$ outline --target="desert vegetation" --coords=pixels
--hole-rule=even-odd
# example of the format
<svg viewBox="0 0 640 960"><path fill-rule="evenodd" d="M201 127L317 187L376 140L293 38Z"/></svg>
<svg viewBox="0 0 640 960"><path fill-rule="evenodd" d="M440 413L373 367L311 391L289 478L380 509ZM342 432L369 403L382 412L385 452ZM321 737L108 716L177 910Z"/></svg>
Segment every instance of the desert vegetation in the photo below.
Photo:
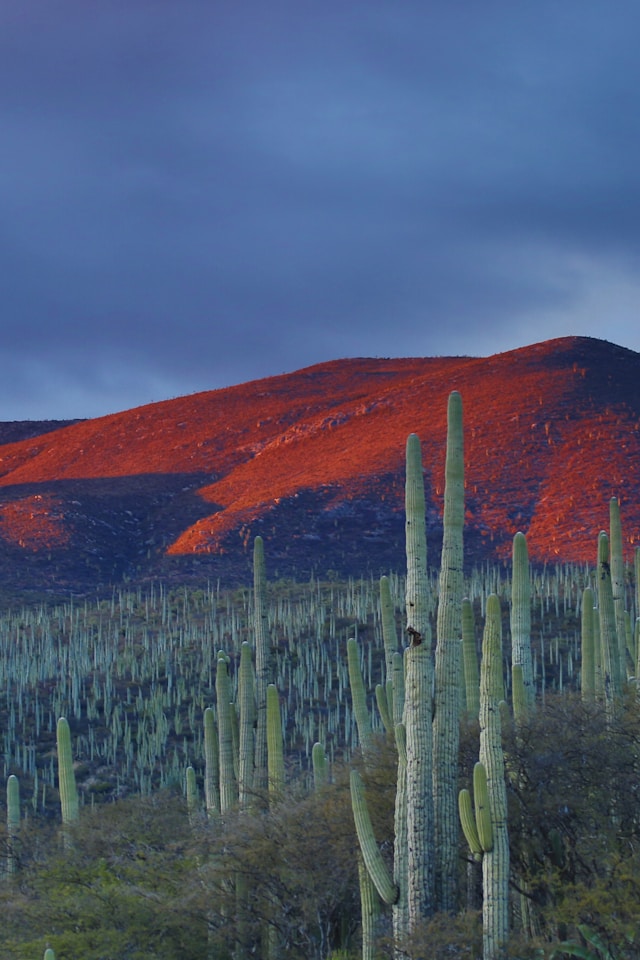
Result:
<svg viewBox="0 0 640 960"><path fill-rule="evenodd" d="M254 586L230 592L211 582L199 589L156 584L95 598L9 608L0 619L0 719L7 798L2 847L2 954L8 958L41 957L47 949L60 958L310 958L548 958L575 955L598 960L630 960L638 954L640 863L638 801L640 714L634 681L638 656L638 550L632 567L623 562L619 502L610 501L610 528L593 545L594 564L530 566L524 536L515 534L511 559L464 571L462 560L463 468L461 405L455 393L449 403L444 525L441 556L428 558L421 450L416 436L407 441L406 573L340 582L268 582L263 539L254 540Z"/></svg>

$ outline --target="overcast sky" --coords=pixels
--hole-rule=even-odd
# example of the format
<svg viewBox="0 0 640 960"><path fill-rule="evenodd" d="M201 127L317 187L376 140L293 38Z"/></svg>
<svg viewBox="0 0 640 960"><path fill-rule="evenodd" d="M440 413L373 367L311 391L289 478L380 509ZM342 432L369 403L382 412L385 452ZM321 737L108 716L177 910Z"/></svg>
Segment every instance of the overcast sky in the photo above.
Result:
<svg viewBox="0 0 640 960"><path fill-rule="evenodd" d="M349 356L486 355L556 336L576 334L600 337L640 351L640 6L636 0L520 0L282 0L8 0L0 8L0 420L88 417Z"/></svg>

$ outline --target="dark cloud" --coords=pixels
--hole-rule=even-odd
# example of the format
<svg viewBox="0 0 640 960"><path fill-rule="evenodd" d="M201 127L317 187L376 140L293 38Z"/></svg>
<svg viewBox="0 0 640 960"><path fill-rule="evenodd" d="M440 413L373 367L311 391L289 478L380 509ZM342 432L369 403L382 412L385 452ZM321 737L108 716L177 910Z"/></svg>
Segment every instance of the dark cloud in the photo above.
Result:
<svg viewBox="0 0 640 960"><path fill-rule="evenodd" d="M99 4L31 0L0 10L0 250L3 348L0 375L0 419L97 415L151 400L229 384L345 355L485 354L565 333L603 336L640 350L634 310L640 242L639 140L640 72L636 49L640 12L635 4L583 2L516 4L356 2L211 3L197 0L104 0Z"/></svg>

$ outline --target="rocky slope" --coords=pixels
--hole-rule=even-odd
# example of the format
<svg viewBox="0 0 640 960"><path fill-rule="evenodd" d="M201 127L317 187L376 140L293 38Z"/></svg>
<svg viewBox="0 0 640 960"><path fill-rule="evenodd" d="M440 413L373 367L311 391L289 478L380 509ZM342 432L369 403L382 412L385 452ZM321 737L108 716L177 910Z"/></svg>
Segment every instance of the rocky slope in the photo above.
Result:
<svg viewBox="0 0 640 960"><path fill-rule="evenodd" d="M532 561L593 561L598 530L608 527L608 498L620 497L627 556L640 538L640 354L591 338L563 338L484 358L349 359L325 363L285 375L149 405L109 416L65 425L0 425L0 439L23 437L0 445L0 574L7 590L94 590L125 579L219 578L227 585L249 581L252 537L264 536L271 578L378 573L403 569L403 464L406 435L416 431L423 443L431 559L438 563L441 527L447 395L453 388L461 391L465 412L467 555L469 563L508 556L514 532L526 532Z"/></svg>

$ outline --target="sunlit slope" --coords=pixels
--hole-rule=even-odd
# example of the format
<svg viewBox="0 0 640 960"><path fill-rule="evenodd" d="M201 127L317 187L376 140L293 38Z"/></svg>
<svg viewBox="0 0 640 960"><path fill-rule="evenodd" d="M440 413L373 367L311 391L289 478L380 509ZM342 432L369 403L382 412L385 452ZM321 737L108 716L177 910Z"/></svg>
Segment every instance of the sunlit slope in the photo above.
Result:
<svg viewBox="0 0 640 960"><path fill-rule="evenodd" d="M603 341L566 337L487 358L366 359L338 360L277 377L175 399L76 424L0 448L0 537L13 564L46 551L69 579L81 575L83 553L86 573L114 579L123 573L144 577L194 569L195 557L203 573L245 572L252 536L263 534L281 575L333 568L339 571L402 566L403 459L406 436L415 431L422 439L430 530L437 545L442 508L446 403L452 388L462 393L465 423L468 552L473 559L506 556L516 530L527 532L533 560L593 560L597 532L608 524L608 498L620 497L627 551L640 535L640 355Z"/></svg>

